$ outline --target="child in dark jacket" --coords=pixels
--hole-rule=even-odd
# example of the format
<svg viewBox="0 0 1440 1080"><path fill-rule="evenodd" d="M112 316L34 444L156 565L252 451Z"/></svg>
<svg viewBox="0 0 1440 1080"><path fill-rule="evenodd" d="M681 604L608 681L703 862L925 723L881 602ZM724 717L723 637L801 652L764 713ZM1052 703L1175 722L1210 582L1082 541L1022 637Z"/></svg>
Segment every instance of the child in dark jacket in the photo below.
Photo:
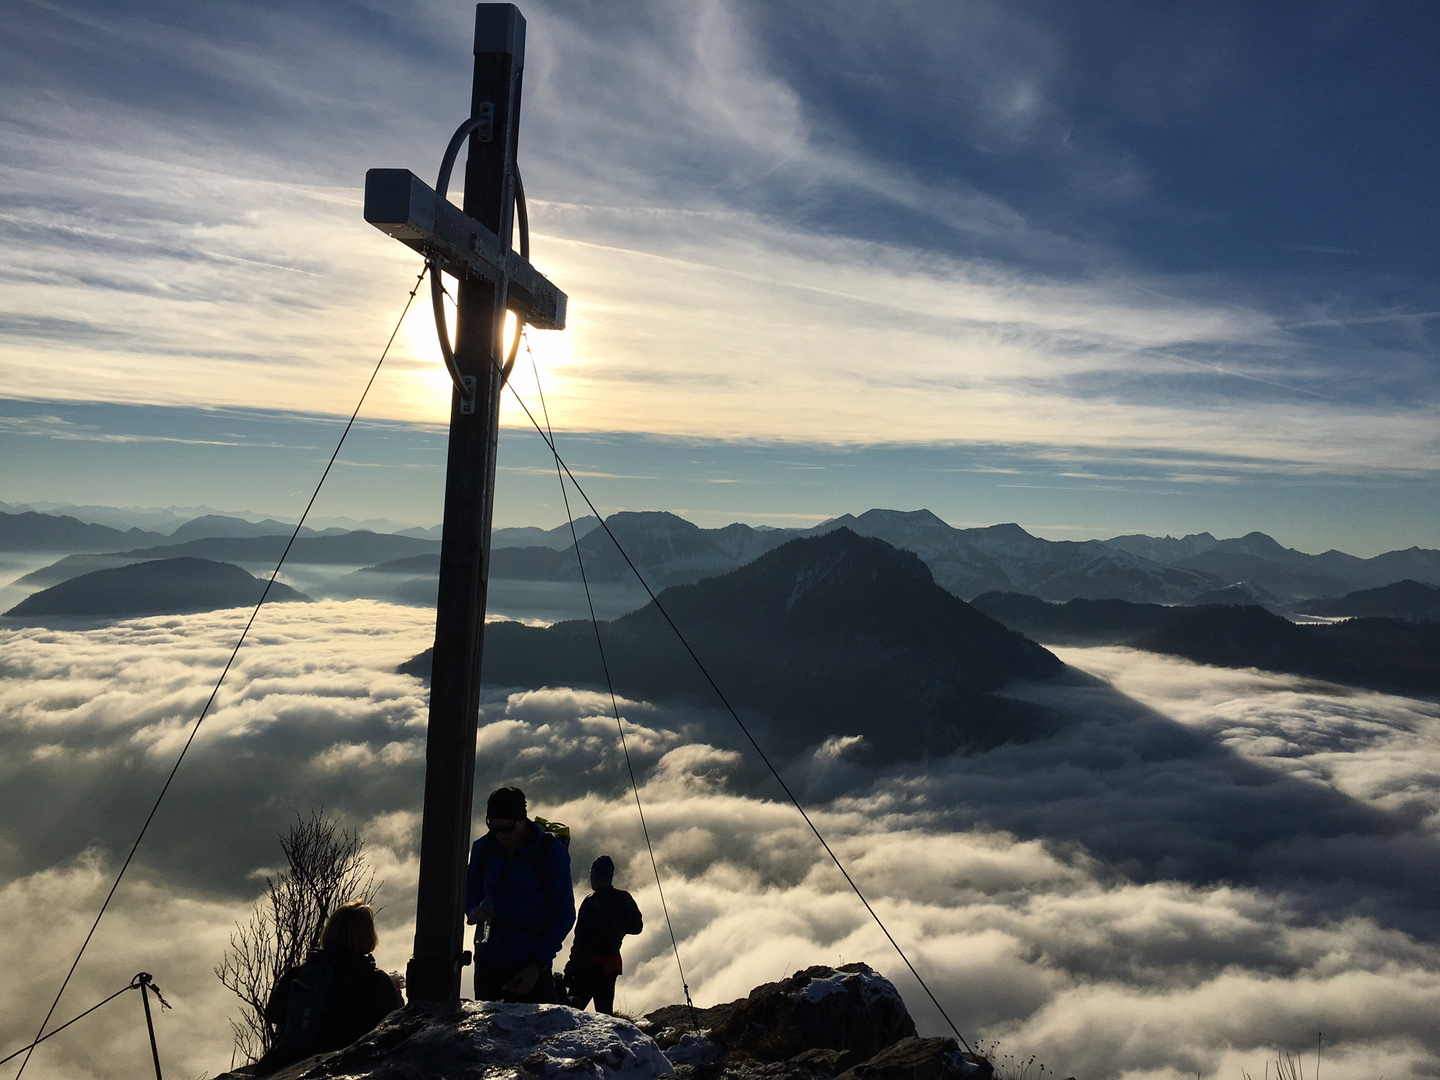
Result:
<svg viewBox="0 0 1440 1080"><path fill-rule="evenodd" d="M597 1012L613 1015L616 980L623 970L620 946L624 936L641 933L644 920L631 894L613 886L614 862L607 854L594 860L590 872L592 894L582 901L575 927L575 934L565 973L565 982L570 1006L583 1010L593 998Z"/></svg>

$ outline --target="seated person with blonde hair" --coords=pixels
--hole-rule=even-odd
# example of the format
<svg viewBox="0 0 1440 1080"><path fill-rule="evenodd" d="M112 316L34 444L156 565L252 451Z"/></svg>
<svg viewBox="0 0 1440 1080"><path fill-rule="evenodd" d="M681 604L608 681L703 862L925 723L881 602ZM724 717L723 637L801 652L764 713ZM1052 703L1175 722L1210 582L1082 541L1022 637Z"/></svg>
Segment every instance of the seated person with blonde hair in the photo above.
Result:
<svg viewBox="0 0 1440 1080"><path fill-rule="evenodd" d="M403 1006L399 991L389 975L377 968L372 954L378 943L371 906L355 899L339 907L327 920L320 939L320 948L311 952L305 963L286 972L277 983L265 1010L266 1021L278 1030L273 1046L254 1066L254 1075L263 1075L310 1056L346 1047L372 1030L388 1013Z"/></svg>

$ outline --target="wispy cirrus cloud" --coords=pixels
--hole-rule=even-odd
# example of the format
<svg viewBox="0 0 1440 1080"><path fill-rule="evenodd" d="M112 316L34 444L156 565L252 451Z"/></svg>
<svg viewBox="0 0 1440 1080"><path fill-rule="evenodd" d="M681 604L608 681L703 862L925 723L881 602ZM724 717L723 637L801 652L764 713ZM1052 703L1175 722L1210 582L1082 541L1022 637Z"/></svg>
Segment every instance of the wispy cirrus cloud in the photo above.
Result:
<svg viewBox="0 0 1440 1080"><path fill-rule="evenodd" d="M1282 302L1242 275L1169 269L1116 228L1089 227L1096 205L1143 217L1162 175L1123 144L1074 133L1094 104L1076 95L1076 57L1094 46L1069 20L982 5L960 12L922 5L885 16L855 8L841 21L719 2L671 12L630 5L623 16L541 5L532 11L523 161L535 201L536 257L573 295L571 330L535 337L557 423L574 430L854 443L900 441L1193 451L1218 446L1284 467L1353 468L1375 476L1426 469L1433 458L1436 385L1424 320L1410 319L1411 338L1389 337L1363 300L1326 289ZM401 14L270 11L245 5L193 19L153 12L137 22L102 9L66 13L32 4L18 24L39 56L98 51L99 66L61 65L10 100L3 197L16 309L48 328L40 364L33 338L14 333L0 343L7 384L19 395L266 406L281 401L324 412L385 337L414 262L358 220L360 176L368 165L406 163L427 175L449 124L438 100L464 101L469 11L416 6ZM422 317L401 334L393 377L375 406L392 418L440 420L447 396ZM1194 122L1202 103L1152 81L1141 96L1106 99L1119 116L1143 107ZM1034 190L996 175L1027 160L1062 195L1045 214ZM1237 28L1223 18L1195 39L1219 57L1237 49ZM1225 64L1196 49L1192 76L1229 92ZM143 106L120 75L145 56L153 66ZM1169 53L1184 48L1147 24L1148 44Z"/></svg>

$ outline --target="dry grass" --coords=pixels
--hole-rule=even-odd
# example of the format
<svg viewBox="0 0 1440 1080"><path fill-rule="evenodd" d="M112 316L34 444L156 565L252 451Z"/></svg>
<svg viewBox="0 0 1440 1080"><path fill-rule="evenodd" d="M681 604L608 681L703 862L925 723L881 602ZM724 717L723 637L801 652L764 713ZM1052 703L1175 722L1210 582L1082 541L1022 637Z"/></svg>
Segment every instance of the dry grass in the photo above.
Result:
<svg viewBox="0 0 1440 1080"><path fill-rule="evenodd" d="M993 1040L989 1043L977 1042L976 1049L979 1054L991 1063L994 1069L994 1080L1048 1080L1059 1075L1038 1061L1033 1053L1027 1058L1001 1052L998 1040Z"/></svg>
<svg viewBox="0 0 1440 1080"><path fill-rule="evenodd" d="M1273 1070L1276 1080L1306 1080L1302 1055L1291 1055L1288 1051L1277 1050ZM1267 1061L1262 1080L1269 1080L1272 1069L1272 1063ZM1317 1039L1317 1058L1315 1072L1311 1080L1318 1080L1319 1068L1319 1048ZM1249 1072L1242 1069L1243 1080L1255 1080Z"/></svg>

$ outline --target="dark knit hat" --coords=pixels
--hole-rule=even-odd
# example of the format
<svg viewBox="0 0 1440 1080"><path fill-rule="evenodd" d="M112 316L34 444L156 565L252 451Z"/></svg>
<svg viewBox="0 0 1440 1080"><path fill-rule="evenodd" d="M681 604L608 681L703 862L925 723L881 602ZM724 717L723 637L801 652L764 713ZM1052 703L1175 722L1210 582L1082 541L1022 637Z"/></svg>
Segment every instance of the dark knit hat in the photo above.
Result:
<svg viewBox="0 0 1440 1080"><path fill-rule="evenodd" d="M607 855L602 855L594 860L590 869L590 876L597 881L609 883L613 881L615 865L612 859Z"/></svg>
<svg viewBox="0 0 1440 1080"><path fill-rule="evenodd" d="M517 787L502 787L492 792L487 800L486 819L499 819L518 820L526 817L527 805L525 794Z"/></svg>

